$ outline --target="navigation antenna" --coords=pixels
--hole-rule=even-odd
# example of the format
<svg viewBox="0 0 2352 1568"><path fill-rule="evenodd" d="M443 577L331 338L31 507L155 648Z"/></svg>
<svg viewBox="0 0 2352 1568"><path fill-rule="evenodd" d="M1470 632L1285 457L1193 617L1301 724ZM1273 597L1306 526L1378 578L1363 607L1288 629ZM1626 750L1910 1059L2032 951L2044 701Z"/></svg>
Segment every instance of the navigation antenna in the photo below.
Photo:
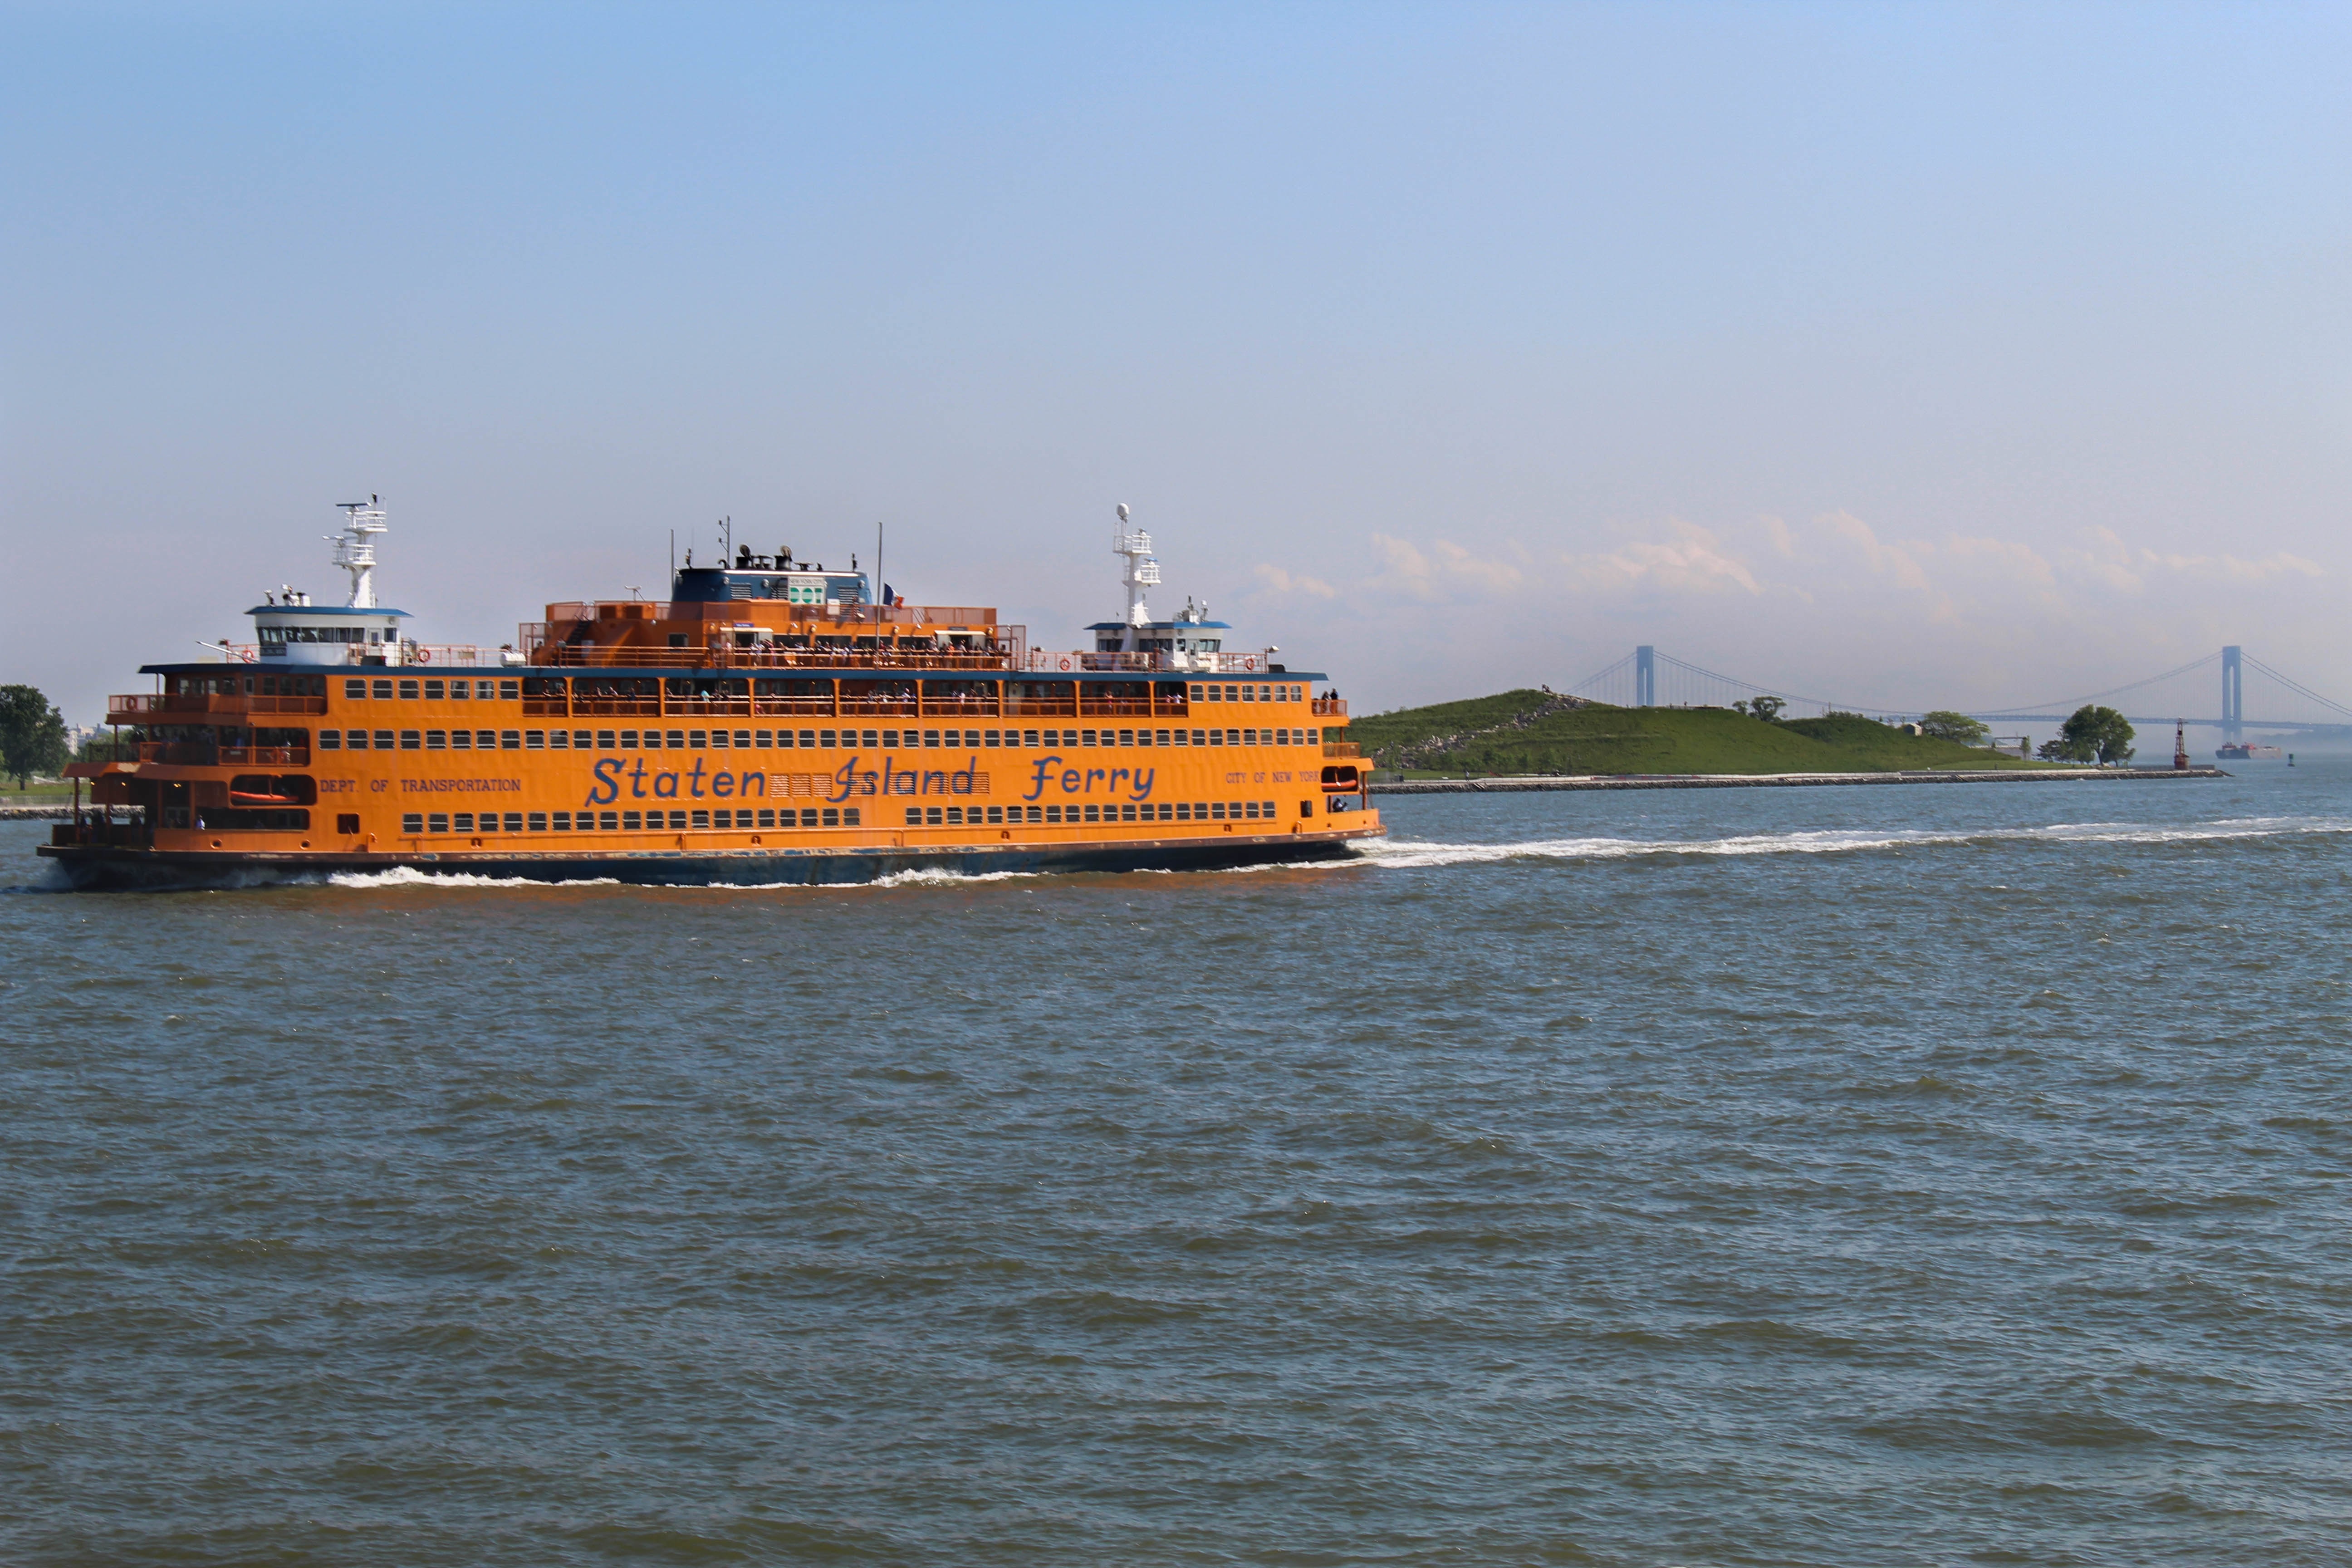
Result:
<svg viewBox="0 0 2352 1568"><path fill-rule="evenodd" d="M377 536L388 531L379 497L372 493L368 502L336 503L347 515L343 533L325 537L334 547L331 563L350 573L352 582L348 607L372 609L377 606L372 575L375 566L374 542Z"/></svg>
<svg viewBox="0 0 2352 1568"><path fill-rule="evenodd" d="M1148 531L1128 529L1130 514L1127 503L1118 503L1116 510L1120 526L1115 534L1113 552L1127 561L1124 583L1128 590L1128 604L1121 651L1136 651L1138 629L1149 624L1150 615L1145 603L1145 591L1161 582L1159 564L1152 552L1152 542Z"/></svg>

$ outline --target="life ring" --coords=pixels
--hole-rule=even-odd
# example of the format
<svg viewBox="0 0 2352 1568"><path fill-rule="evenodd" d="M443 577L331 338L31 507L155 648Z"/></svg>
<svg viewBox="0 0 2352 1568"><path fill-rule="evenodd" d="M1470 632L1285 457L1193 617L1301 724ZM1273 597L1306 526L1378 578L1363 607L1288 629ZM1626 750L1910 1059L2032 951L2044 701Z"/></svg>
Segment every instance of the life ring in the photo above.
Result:
<svg viewBox="0 0 2352 1568"><path fill-rule="evenodd" d="M1059 660L1059 668L1064 671L1069 671L1073 667L1073 662L1071 658L1066 656Z"/></svg>
<svg viewBox="0 0 2352 1568"><path fill-rule="evenodd" d="M429 664L431 660L430 649L421 647L415 647L413 658L417 664Z"/></svg>
<svg viewBox="0 0 2352 1568"><path fill-rule="evenodd" d="M1244 657L1244 670L1253 671L1257 668L1257 661L1255 656Z"/></svg>

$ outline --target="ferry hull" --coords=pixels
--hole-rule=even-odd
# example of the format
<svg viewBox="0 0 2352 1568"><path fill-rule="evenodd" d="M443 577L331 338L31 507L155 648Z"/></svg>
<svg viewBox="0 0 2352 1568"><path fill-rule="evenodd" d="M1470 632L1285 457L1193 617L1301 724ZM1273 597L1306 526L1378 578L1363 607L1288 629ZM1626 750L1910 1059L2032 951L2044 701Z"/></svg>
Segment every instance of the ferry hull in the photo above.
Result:
<svg viewBox="0 0 2352 1568"><path fill-rule="evenodd" d="M1265 865L1326 862L1351 858L1351 840L1377 835L1377 826L1341 832L1149 840L919 847L818 847L766 850L653 850L551 854L508 853L415 854L298 852L183 852L114 846L40 846L37 854L55 862L76 890L183 890L247 887L342 874L379 874L397 868L435 876L561 882L604 880L646 886L856 885L908 873L932 872L954 875L1207 871Z"/></svg>

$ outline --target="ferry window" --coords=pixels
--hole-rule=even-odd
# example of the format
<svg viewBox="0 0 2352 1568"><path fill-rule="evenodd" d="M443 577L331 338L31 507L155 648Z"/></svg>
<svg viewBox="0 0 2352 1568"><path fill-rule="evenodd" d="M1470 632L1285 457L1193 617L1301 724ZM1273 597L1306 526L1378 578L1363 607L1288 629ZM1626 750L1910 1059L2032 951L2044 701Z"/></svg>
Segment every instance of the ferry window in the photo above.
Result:
<svg viewBox="0 0 2352 1568"><path fill-rule="evenodd" d="M698 828L708 828L712 826L709 811L705 810L696 810L691 813L691 826Z"/></svg>
<svg viewBox="0 0 2352 1568"><path fill-rule="evenodd" d="M835 731L826 730L819 732L819 743L823 749L833 750L837 748L837 736Z"/></svg>
<svg viewBox="0 0 2352 1568"><path fill-rule="evenodd" d="M1208 744L1208 731L1201 730L1191 731L1192 744L1195 746L1202 746Z"/></svg>
<svg viewBox="0 0 2352 1568"><path fill-rule="evenodd" d="M761 730L753 732L756 746L760 749L772 749L774 743L774 732L767 730ZM742 744L742 731L737 731L737 743L739 747Z"/></svg>
<svg viewBox="0 0 2352 1568"><path fill-rule="evenodd" d="M1045 807L1045 820L1048 824L1059 824L1062 820L1062 808L1058 805L1049 805Z"/></svg>
<svg viewBox="0 0 2352 1568"><path fill-rule="evenodd" d="M1192 821L1192 805L1188 803L1175 805L1175 820L1185 821Z"/></svg>
<svg viewBox="0 0 2352 1568"><path fill-rule="evenodd" d="M1222 820L1224 816L1224 805L1221 803L1212 803L1209 808L1210 816L1213 819Z"/></svg>
<svg viewBox="0 0 2352 1568"><path fill-rule="evenodd" d="M442 700L444 693L444 682L436 679L428 679L424 682L424 696L425 700Z"/></svg>
<svg viewBox="0 0 2352 1568"><path fill-rule="evenodd" d="M399 748L404 750L415 750L422 748L422 736L420 731L405 730L399 732Z"/></svg>
<svg viewBox="0 0 2352 1568"><path fill-rule="evenodd" d="M556 832L568 832L572 830L572 815L568 812L557 812L552 815L552 827ZM587 815L583 813L583 820Z"/></svg>
<svg viewBox="0 0 2352 1568"><path fill-rule="evenodd" d="M752 743L752 731L737 731L732 732L735 749L748 749ZM759 745L764 748L770 743L765 731L760 732Z"/></svg>
<svg viewBox="0 0 2352 1568"><path fill-rule="evenodd" d="M819 810L813 807L801 810L799 814L798 826L802 827L814 827L819 826ZM782 814L782 826L793 826L793 813L788 810Z"/></svg>
<svg viewBox="0 0 2352 1568"><path fill-rule="evenodd" d="M709 745L709 735L707 731L697 730L688 732L687 742L689 749L707 749Z"/></svg>
<svg viewBox="0 0 2352 1568"><path fill-rule="evenodd" d="M685 732L680 731L667 731L667 744L669 749L685 749ZM656 731L646 731L646 749L660 749Z"/></svg>
<svg viewBox="0 0 2352 1568"><path fill-rule="evenodd" d="M1225 743L1224 739L1225 732L1222 730L1213 730L1206 732L1206 739L1205 743L1213 746L1221 746Z"/></svg>
<svg viewBox="0 0 2352 1568"><path fill-rule="evenodd" d="M1026 807L1026 823L1031 824L1037 824L1043 821L1042 808L1034 805ZM1019 815L1024 808L1016 807L1012 809L1015 820L1019 819Z"/></svg>
<svg viewBox="0 0 2352 1568"><path fill-rule="evenodd" d="M528 830L534 833L548 831L548 821L546 813L532 813L528 815Z"/></svg>
<svg viewBox="0 0 2352 1568"><path fill-rule="evenodd" d="M945 809L949 826L963 826L963 808L951 806ZM978 808L973 808L972 819L975 823L979 820L980 813Z"/></svg>
<svg viewBox="0 0 2352 1568"><path fill-rule="evenodd" d="M1008 744L1016 744L1023 747L1034 748L1038 747L1040 742L1039 731L1033 730L1019 731L1019 740L1015 742L1010 739L1012 732L1008 731Z"/></svg>
<svg viewBox="0 0 2352 1568"><path fill-rule="evenodd" d="M1085 807L1085 821L1091 823L1099 822L1101 818L1100 807L1094 805L1089 805Z"/></svg>
<svg viewBox="0 0 2352 1568"><path fill-rule="evenodd" d="M520 679L508 679L499 682L500 698L508 700L518 700L520 694ZM486 690L483 695L488 695Z"/></svg>
<svg viewBox="0 0 2352 1568"><path fill-rule="evenodd" d="M987 822L991 825L1001 825L1004 819L1004 812L1003 807L992 806L987 809Z"/></svg>
<svg viewBox="0 0 2352 1568"><path fill-rule="evenodd" d="M524 732L524 749L546 749L545 744L546 736L544 731L534 730Z"/></svg>
<svg viewBox="0 0 2352 1568"><path fill-rule="evenodd" d="M392 700L394 693L394 682L388 679L379 679L373 681L373 699L380 700Z"/></svg>
<svg viewBox="0 0 2352 1568"><path fill-rule="evenodd" d="M843 826L854 827L860 826L860 807L845 807L843 812Z"/></svg>
<svg viewBox="0 0 2352 1568"><path fill-rule="evenodd" d="M1133 746L1135 742L1135 731L1131 730L1120 730L1118 733L1118 744L1122 746Z"/></svg>
<svg viewBox="0 0 2352 1568"><path fill-rule="evenodd" d="M398 683L398 692L400 700L417 700L419 693L419 682L415 679L403 679Z"/></svg>
<svg viewBox="0 0 2352 1568"><path fill-rule="evenodd" d="M506 813L504 820L504 831L509 833L519 833L523 831L523 816L520 813Z"/></svg>
<svg viewBox="0 0 2352 1568"><path fill-rule="evenodd" d="M687 635L674 633L667 636L667 646L674 648L682 648L688 646Z"/></svg>
<svg viewBox="0 0 2352 1568"><path fill-rule="evenodd" d="M1130 822L1139 819L1136 806L1130 803L1119 807L1119 816L1121 820Z"/></svg>
<svg viewBox="0 0 2352 1568"><path fill-rule="evenodd" d="M1155 731L1146 730L1137 731L1137 745L1148 747L1155 744ZM1164 744L1167 731L1156 731L1158 739L1156 743Z"/></svg>
<svg viewBox="0 0 2352 1568"><path fill-rule="evenodd" d="M424 832L424 818L422 814L404 814L402 817L402 830L404 835L418 835Z"/></svg>
<svg viewBox="0 0 2352 1568"><path fill-rule="evenodd" d="M448 689L450 698L454 700L467 700L469 695L469 683L467 679L458 679L450 681Z"/></svg>
<svg viewBox="0 0 2352 1568"><path fill-rule="evenodd" d="M550 733L549 742L552 749L572 749L572 736L571 732L558 730ZM583 732L580 738L581 749L587 749L588 736Z"/></svg>
<svg viewBox="0 0 2352 1568"><path fill-rule="evenodd" d="M474 830L474 821L473 815L469 813L457 813L454 818L454 827L457 832L471 834Z"/></svg>
<svg viewBox="0 0 2352 1568"><path fill-rule="evenodd" d="M338 814L336 832L341 835L356 835L361 831L359 815L355 814Z"/></svg>
<svg viewBox="0 0 2352 1568"><path fill-rule="evenodd" d="M1191 688L1189 695L1191 701L1202 701L1206 700L1204 695L1205 688L1199 685L1195 685Z"/></svg>
<svg viewBox="0 0 2352 1568"><path fill-rule="evenodd" d="M863 746L866 749L877 749L879 745L877 731L865 731L863 734Z"/></svg>
<svg viewBox="0 0 2352 1568"><path fill-rule="evenodd" d="M772 809L761 809L758 814L758 826L763 827L772 827L776 826L776 813Z"/></svg>
<svg viewBox="0 0 2352 1568"><path fill-rule="evenodd" d="M944 819L941 807L934 806L928 809L927 820L928 826L941 826ZM923 815L918 807L909 809L918 809L918 816Z"/></svg>
<svg viewBox="0 0 2352 1568"><path fill-rule="evenodd" d="M334 730L322 730L319 736L319 745L321 750L338 750L341 746L341 731Z"/></svg>
<svg viewBox="0 0 2352 1568"><path fill-rule="evenodd" d="M434 750L442 750L446 748L447 736L446 731L436 730L425 731L425 749Z"/></svg>
<svg viewBox="0 0 2352 1568"><path fill-rule="evenodd" d="M502 749L521 749L520 732L515 731L499 731L499 746Z"/></svg>
<svg viewBox="0 0 2352 1568"><path fill-rule="evenodd" d="M471 731L458 730L450 732L449 739L452 749L471 750L472 734Z"/></svg>
<svg viewBox="0 0 2352 1568"><path fill-rule="evenodd" d="M905 809L907 826L920 826L922 822L922 808L916 806L909 806Z"/></svg>
<svg viewBox="0 0 2352 1568"><path fill-rule="evenodd" d="M899 744L899 731L893 730L880 731L880 746L884 749L897 749ZM908 731L909 744L919 743L913 740L914 732ZM874 744L870 740L868 744Z"/></svg>
<svg viewBox="0 0 2352 1568"><path fill-rule="evenodd" d="M1311 728L1305 731L1306 739L1304 743L1310 744L1322 744L1323 732L1320 729Z"/></svg>
<svg viewBox="0 0 2352 1568"><path fill-rule="evenodd" d="M1301 800L1298 804L1298 814L1301 818L1311 819L1314 815L1313 802L1309 800Z"/></svg>
<svg viewBox="0 0 2352 1568"><path fill-rule="evenodd" d="M618 749L626 750L634 750L638 748L638 732L632 730L625 730L618 732Z"/></svg>
<svg viewBox="0 0 2352 1568"><path fill-rule="evenodd" d="M1255 700L1256 689L1249 686L1243 686L1239 691L1239 700L1247 703Z"/></svg>
<svg viewBox="0 0 2352 1568"><path fill-rule="evenodd" d="M1244 815L1250 819L1256 819L1258 816L1258 804L1255 801L1246 803Z"/></svg>
<svg viewBox="0 0 2352 1568"><path fill-rule="evenodd" d="M1001 748L1003 732L997 730L983 731L983 745L987 748L994 749Z"/></svg>
<svg viewBox="0 0 2352 1568"><path fill-rule="evenodd" d="M449 826L447 814L428 814L426 831L435 834L447 833Z"/></svg>
<svg viewBox="0 0 2352 1568"><path fill-rule="evenodd" d="M1173 820L1173 809L1171 804L1162 802L1158 806L1158 820L1164 821Z"/></svg>
<svg viewBox="0 0 2352 1568"><path fill-rule="evenodd" d="M641 814L635 810L623 813L622 823L624 830L632 831L639 830L642 826Z"/></svg>
<svg viewBox="0 0 2352 1568"><path fill-rule="evenodd" d="M345 680L343 684L343 695L346 700L361 700L366 697L367 682L363 679L353 679Z"/></svg>
<svg viewBox="0 0 2352 1568"><path fill-rule="evenodd" d="M598 826L601 831L616 831L619 826L619 816L617 813L609 811L599 814Z"/></svg>

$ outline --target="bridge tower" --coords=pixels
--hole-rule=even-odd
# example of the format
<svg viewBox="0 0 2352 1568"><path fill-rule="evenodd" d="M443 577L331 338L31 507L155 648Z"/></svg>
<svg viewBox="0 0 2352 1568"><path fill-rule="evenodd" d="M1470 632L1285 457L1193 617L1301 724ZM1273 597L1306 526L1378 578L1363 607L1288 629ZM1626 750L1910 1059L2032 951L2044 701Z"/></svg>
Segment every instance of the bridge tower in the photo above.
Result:
<svg viewBox="0 0 2352 1568"><path fill-rule="evenodd" d="M1634 693L1634 706L1644 708L1656 706L1655 683L1655 658L1654 646L1643 645L1635 648Z"/></svg>
<svg viewBox="0 0 2352 1568"><path fill-rule="evenodd" d="M2242 648L2238 646L2225 646L2221 651L2221 717L2224 742L2234 744L2242 740Z"/></svg>

